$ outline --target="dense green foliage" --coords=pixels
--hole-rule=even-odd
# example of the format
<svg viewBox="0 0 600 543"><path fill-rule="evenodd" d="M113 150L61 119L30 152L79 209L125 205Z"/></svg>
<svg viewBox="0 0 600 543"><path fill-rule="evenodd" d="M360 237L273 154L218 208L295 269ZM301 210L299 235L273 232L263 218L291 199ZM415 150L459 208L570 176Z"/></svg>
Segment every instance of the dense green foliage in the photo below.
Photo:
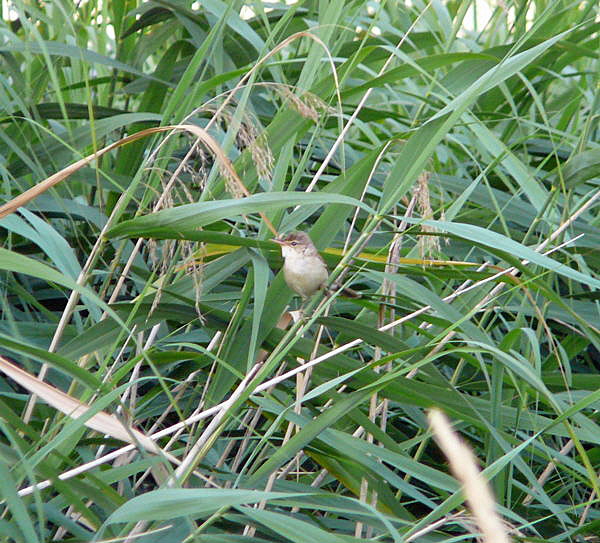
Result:
<svg viewBox="0 0 600 543"><path fill-rule="evenodd" d="M2 203L38 186L30 202L0 219L0 356L93 409L75 419L67 397L45 398L43 384L0 373L1 540L21 542L115 540L146 541L414 541L475 540L479 525L464 509L465 498L429 428L426 412L433 405L444 411L480 461L512 538L533 541L580 541L600 533L599 323L600 258L599 17L598 1L508 0L486 14L474 1L300 1L291 5L215 0L12 1L5 7L0 64ZM321 293L304 304L304 317L288 327L276 326L287 308L301 305L284 282L271 224L278 233L308 230L338 280L365 294L357 300ZM200 127L154 133L108 151L49 188L37 184L78 160L136 132L170 124ZM311 371L268 381L315 358ZM158 452L142 438L158 432ZM111 414L102 426L92 426L100 411Z"/></svg>

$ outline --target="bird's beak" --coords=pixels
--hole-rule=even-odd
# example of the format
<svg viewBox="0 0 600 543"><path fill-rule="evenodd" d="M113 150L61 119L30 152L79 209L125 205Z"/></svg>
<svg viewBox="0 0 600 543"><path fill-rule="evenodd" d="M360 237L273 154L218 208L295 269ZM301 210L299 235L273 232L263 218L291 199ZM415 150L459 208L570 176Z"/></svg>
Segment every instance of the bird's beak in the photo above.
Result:
<svg viewBox="0 0 600 543"><path fill-rule="evenodd" d="M287 243L283 240L277 238L273 238L272 241L281 246L285 246Z"/></svg>

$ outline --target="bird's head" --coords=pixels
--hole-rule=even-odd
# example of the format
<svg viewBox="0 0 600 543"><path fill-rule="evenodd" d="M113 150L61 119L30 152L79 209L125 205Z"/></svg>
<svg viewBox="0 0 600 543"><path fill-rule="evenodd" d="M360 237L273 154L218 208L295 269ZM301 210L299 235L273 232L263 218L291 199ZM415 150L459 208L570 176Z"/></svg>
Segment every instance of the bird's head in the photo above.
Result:
<svg viewBox="0 0 600 543"><path fill-rule="evenodd" d="M317 250L309 236L306 232L297 231L282 237L273 239L274 242L281 246L282 250L282 255L285 259L288 256L312 256L318 254Z"/></svg>

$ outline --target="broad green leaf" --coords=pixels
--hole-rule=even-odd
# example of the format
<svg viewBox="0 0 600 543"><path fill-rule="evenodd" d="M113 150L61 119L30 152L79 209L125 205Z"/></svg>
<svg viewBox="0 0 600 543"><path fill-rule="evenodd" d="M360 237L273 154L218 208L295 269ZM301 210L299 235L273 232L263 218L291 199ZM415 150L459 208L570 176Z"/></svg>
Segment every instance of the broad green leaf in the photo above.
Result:
<svg viewBox="0 0 600 543"><path fill-rule="evenodd" d="M346 539L331 532L324 530L316 525L290 516L274 512L249 508L244 508L245 515L258 522L288 540L299 543L303 543L308 540L313 541L318 541L324 543L344 543Z"/></svg>
<svg viewBox="0 0 600 543"><path fill-rule="evenodd" d="M256 194L246 198L214 201L183 205L126 221L110 229L107 234L109 238L129 236L150 236L155 232L159 232L164 228L199 228L221 220L243 214L255 213L259 211L268 212L295 206L309 204L316 205L340 204L357 207L368 210L368 206L350 197L339 194L273 192Z"/></svg>
<svg viewBox="0 0 600 543"><path fill-rule="evenodd" d="M178 518L184 516L204 516L215 512L224 507L232 507L241 505L292 497L294 493L267 492L254 490L232 489L216 489L164 489L156 490L134 498L116 510L107 520L107 524L122 522L133 522L141 520L162 520Z"/></svg>
<svg viewBox="0 0 600 543"><path fill-rule="evenodd" d="M541 254L515 241L495 232L473 225L461 223L452 223L441 221L428 221L422 223L439 229L490 248L491 249L503 251L512 256L527 260L531 263L587 285L600 288L600 281L590 276L575 270L547 256Z"/></svg>
<svg viewBox="0 0 600 543"><path fill-rule="evenodd" d="M578 184L600 177L600 149L591 149L571 156L564 168L563 173L567 186L572 187Z"/></svg>
<svg viewBox="0 0 600 543"><path fill-rule="evenodd" d="M102 65L129 73L132 73L145 78L154 79L153 77L145 74L141 71L127 64L106 56L97 53L93 51L84 49L68 44L49 41L41 41L37 43L31 42L24 43L14 39L11 41L5 41L0 47L0 52L16 52L34 54L46 53L50 55L55 56L70 58L76 61L83 60L88 62L92 65L97 64ZM168 86L169 82L157 80Z"/></svg>

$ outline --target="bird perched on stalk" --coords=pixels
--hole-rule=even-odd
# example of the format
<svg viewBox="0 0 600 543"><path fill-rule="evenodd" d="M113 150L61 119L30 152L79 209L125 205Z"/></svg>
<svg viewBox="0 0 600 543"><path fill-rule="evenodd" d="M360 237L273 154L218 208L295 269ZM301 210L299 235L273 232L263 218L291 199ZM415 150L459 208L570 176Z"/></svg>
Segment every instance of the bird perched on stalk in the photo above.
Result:
<svg viewBox="0 0 600 543"><path fill-rule="evenodd" d="M283 269L285 281L290 288L304 299L310 297L318 290L323 289L326 285L329 274L325 263L311 239L305 232L298 231L281 238L274 238L274 242L281 246L281 250L284 261ZM360 295L351 289L345 288L342 293L351 297L360 297Z"/></svg>

